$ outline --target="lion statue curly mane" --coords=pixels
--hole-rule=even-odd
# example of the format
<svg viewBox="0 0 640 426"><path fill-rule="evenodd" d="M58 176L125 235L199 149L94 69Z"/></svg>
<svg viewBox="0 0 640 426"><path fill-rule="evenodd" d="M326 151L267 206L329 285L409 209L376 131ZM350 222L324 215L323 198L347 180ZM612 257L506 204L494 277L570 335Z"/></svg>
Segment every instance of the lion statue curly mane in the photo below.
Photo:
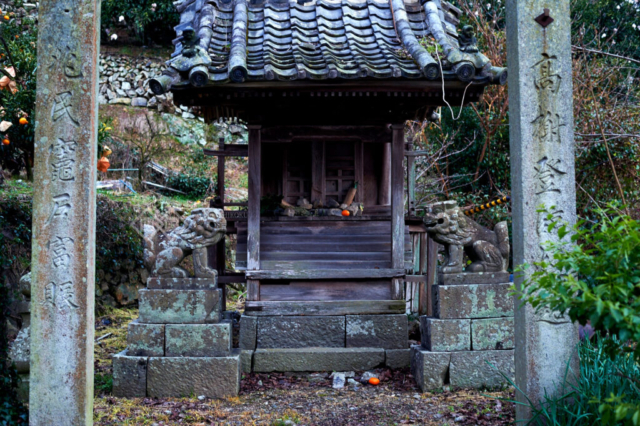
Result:
<svg viewBox="0 0 640 426"><path fill-rule="evenodd" d="M207 247L215 245L224 238L226 231L226 222L222 210L209 208L194 209L189 217L185 219L183 224L167 233L160 232L154 227L150 225L144 225L144 238L145 242L144 259L145 266L153 277L172 278L189 278L189 273L179 265L187 256L193 255L195 278L212 278L216 277L217 272L208 265L207 254Z"/></svg>
<svg viewBox="0 0 640 426"><path fill-rule="evenodd" d="M466 268L465 272L496 272L507 271L510 247L507 222L500 222L491 230L484 227L465 215L463 211L459 208L456 201L445 201L432 204L427 207L423 221L427 228L427 231L434 240L445 247L445 262L441 271L446 274L462 272L464 268L463 255L465 252L472 263Z"/></svg>

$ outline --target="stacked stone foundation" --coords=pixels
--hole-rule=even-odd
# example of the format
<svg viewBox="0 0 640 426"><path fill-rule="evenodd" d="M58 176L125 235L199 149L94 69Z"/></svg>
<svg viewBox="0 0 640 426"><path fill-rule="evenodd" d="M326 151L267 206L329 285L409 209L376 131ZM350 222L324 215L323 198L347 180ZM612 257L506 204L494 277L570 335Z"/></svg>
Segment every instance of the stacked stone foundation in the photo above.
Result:
<svg viewBox="0 0 640 426"><path fill-rule="evenodd" d="M331 316L259 316L243 315L240 321L240 345L243 371L260 373L273 372L351 371L363 371L381 367L404 368L410 366L410 350L408 344L408 321L406 315L353 315Z"/></svg>
<svg viewBox="0 0 640 426"><path fill-rule="evenodd" d="M120 397L185 397L194 395L215 398L234 396L239 393L241 374L240 351L232 348L232 321L222 319L222 290L218 289L216 279L193 278L187 279L149 278L147 290L140 290L139 319L129 324L127 339L128 345L126 350L113 357L113 394Z"/></svg>
<svg viewBox="0 0 640 426"><path fill-rule="evenodd" d="M515 372L514 359L514 303L510 288L509 275L506 273L440 275L437 285L433 286L431 295L432 307L432 315L420 317L421 337L421 345L411 346L411 367L413 376L422 391L435 390L446 385L468 388L494 388L507 384L503 374L513 380Z"/></svg>

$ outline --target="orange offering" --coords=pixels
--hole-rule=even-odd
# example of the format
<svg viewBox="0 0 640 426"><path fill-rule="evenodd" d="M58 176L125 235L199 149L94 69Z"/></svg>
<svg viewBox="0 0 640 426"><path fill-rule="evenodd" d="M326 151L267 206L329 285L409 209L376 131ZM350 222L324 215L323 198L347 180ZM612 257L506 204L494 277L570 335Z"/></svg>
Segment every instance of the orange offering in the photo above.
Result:
<svg viewBox="0 0 640 426"><path fill-rule="evenodd" d="M369 382L369 384L373 385L377 385L381 382L380 381L378 378L377 378L374 377L370 378L368 382Z"/></svg>
<svg viewBox="0 0 640 426"><path fill-rule="evenodd" d="M346 216L344 217L350 216L350 212L347 210L343 210L342 212L342 216Z"/></svg>
<svg viewBox="0 0 640 426"><path fill-rule="evenodd" d="M108 159L106 157L102 157L98 162L98 164L97 169L102 172L106 172L109 168L110 167L110 163Z"/></svg>

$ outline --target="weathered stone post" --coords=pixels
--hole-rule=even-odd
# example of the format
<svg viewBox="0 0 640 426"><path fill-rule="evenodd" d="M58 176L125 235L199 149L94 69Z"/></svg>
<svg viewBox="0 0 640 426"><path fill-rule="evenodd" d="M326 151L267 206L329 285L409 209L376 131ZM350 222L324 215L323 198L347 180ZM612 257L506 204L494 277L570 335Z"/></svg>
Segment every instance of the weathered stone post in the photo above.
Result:
<svg viewBox="0 0 640 426"><path fill-rule="evenodd" d="M98 110L98 67L100 11L100 0L41 0L39 12L38 59L35 150L35 186L33 206L31 360L30 381L30 424L39 426L64 425L91 425L93 417L93 366L95 246L95 184L96 178Z"/></svg>
<svg viewBox="0 0 640 426"><path fill-rule="evenodd" d="M572 92L570 0L507 0L507 36L509 79L510 125L514 248L514 264L531 263L550 258L541 246L545 241L557 240L558 236L547 231L547 213L537 213L542 204L558 219L572 225L576 221ZM534 402L542 401L545 391L553 395L563 379L568 362L578 374L576 350L578 335L576 328L568 318L559 313L547 312L536 314L531 306L520 307L520 302L516 300L515 328L516 338L516 384ZM517 419L528 419L531 411L518 404ZM516 278L516 286L520 286L523 278ZM524 396L518 392L518 399L524 402Z"/></svg>

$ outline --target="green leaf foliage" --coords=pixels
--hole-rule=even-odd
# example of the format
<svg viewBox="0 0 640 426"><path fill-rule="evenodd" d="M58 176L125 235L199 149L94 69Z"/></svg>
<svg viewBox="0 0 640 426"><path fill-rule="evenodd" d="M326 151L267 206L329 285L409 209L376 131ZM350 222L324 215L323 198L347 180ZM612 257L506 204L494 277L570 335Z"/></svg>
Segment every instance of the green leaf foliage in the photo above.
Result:
<svg viewBox="0 0 640 426"><path fill-rule="evenodd" d="M25 168L30 177L34 153L35 109L37 54L37 24L29 18L16 19L12 16L9 21L3 21L0 27L0 69L14 68L16 75L13 79L18 90L14 93L8 89L0 90L0 121L7 121L13 124L5 133L0 134L0 139L9 139L10 145L0 144L0 167L13 173ZM21 125L18 120L22 117L27 118L28 124Z"/></svg>
<svg viewBox="0 0 640 426"><path fill-rule="evenodd" d="M568 244L566 227L557 223L555 227L561 239L561 243L548 243L546 249L552 254L553 262L535 262L535 270L523 284L525 299L539 310L546 308L560 312L567 312L572 320L585 325L589 320L595 330L615 335L623 342L630 340L636 342L640 341L640 240L640 223L625 215L620 215L614 210L599 210L596 223L579 222L574 228L570 240L573 244ZM624 351L633 351L636 360L640 362L640 347L624 346Z"/></svg>
<svg viewBox="0 0 640 426"><path fill-rule="evenodd" d="M552 260L535 263L533 268L523 267L534 270L523 283L521 297L539 311L546 309L557 312L566 312L572 321L585 325L588 321L602 335L613 336L598 347L598 359L606 357L613 363L606 375L609 379L597 376L587 377L591 385L596 385L600 381L614 378L620 382L615 386L609 386L597 395L593 395L592 401L598 404L601 417L597 423L577 423L573 424L640 425L640 347L637 343L640 339L640 239L640 223L610 207L606 210L599 210L594 222L579 221L570 234L565 225L558 223L549 226L559 234L560 243L546 243L546 249L552 256ZM631 394L635 395L634 399L627 398ZM628 391L621 392L622 387Z"/></svg>
<svg viewBox="0 0 640 426"><path fill-rule="evenodd" d="M172 0L102 0L101 24L106 36L105 40L109 40L111 35L118 26L123 27L133 32L140 43L145 44L151 39L166 41L168 33L172 38L175 33L173 28L179 21L179 15Z"/></svg>
<svg viewBox="0 0 640 426"><path fill-rule="evenodd" d="M184 174L178 174L168 178L168 186L186 193L188 198L193 199L201 199L206 196L213 184L211 180L207 177L195 176Z"/></svg>

